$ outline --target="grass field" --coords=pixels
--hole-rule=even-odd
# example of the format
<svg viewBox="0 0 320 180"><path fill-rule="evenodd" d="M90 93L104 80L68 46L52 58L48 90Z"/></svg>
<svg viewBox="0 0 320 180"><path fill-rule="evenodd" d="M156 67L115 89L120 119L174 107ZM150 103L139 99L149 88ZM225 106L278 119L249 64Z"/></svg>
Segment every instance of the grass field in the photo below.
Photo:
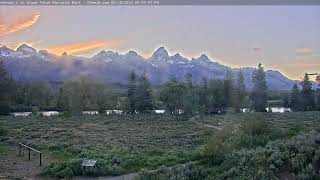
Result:
<svg viewBox="0 0 320 180"><path fill-rule="evenodd" d="M274 128L278 128L286 130L297 128L303 129L314 128L320 125L320 112L300 112L278 113L256 113L252 114L248 113L242 114L230 114L222 115L206 116L202 118L201 118L197 121L199 122L211 125L220 126L218 125L220 122L222 127L227 126L231 124L234 125L238 124L242 121L248 119L253 116L256 117L256 116L260 116L267 121L270 126Z"/></svg>
<svg viewBox="0 0 320 180"><path fill-rule="evenodd" d="M182 116L171 116L151 115L153 116L146 115L132 116L128 115L114 116L89 116L73 117L69 118L57 117L1 117L2 123L9 129L7 135L4 139L5 143L12 146L20 142L27 144L37 149L50 151L50 161L69 162L75 162L82 158L89 158L98 159L102 169L94 173L97 175L115 175L128 173L138 171L143 168L148 169L153 169L163 165L170 166L179 163L183 163L191 159L195 150L205 143L206 139L212 134L212 130L201 126L197 126L193 123L185 120ZM60 176L61 170L56 170L59 172L49 172L49 174ZM72 174L80 174L74 172Z"/></svg>
<svg viewBox="0 0 320 180"><path fill-rule="evenodd" d="M8 168L1 163L10 163L11 159L17 164L21 163L19 158L11 154L16 154L17 150L16 145L20 142L27 144L44 152L45 160L45 167L37 167L42 175L58 177L81 175L90 175L107 176L118 175L173 166L199 160L199 153L210 137L215 134L218 130L190 121L182 116L152 115L127 115L93 116L72 117L67 118L58 116L46 117L11 117L13 116L0 117L0 123L7 131L6 135L0 136L0 156L8 160L0 162L0 168ZM270 127L279 129L288 132L293 131L295 135L300 131L308 131L315 128L320 125L320 112L303 112L299 113L292 113L232 114L208 116L196 119L197 122L222 127L233 126L238 127L242 121L256 116L265 119ZM91 172L82 172L80 168L80 162L82 158L97 159L97 169ZM5 173L13 169L2 169L0 172L0 177ZM24 176L15 171L11 172L18 177ZM39 164L33 162L34 167ZM33 166L29 162L28 166Z"/></svg>

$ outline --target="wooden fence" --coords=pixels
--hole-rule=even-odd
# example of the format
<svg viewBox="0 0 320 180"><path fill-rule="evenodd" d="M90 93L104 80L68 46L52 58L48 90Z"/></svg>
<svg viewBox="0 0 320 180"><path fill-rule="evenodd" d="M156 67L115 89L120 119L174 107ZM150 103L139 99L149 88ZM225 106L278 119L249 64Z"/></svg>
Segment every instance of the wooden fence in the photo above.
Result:
<svg viewBox="0 0 320 180"><path fill-rule="evenodd" d="M31 151L33 151L39 154L39 164L41 167L42 163L42 153L39 151L24 144L20 143L19 144L19 156L22 156L22 148L24 148L28 149L28 160L31 160Z"/></svg>

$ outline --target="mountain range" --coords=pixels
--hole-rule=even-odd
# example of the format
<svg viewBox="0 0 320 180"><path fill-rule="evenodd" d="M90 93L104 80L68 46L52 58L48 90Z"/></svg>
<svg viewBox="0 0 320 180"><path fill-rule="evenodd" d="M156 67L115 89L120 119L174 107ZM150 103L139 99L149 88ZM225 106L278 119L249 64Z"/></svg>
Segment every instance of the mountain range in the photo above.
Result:
<svg viewBox="0 0 320 180"><path fill-rule="evenodd" d="M23 44L15 50L5 47L0 47L0 57L8 71L16 81L59 81L75 79L81 75L89 75L100 80L113 83L127 84L130 72L134 70L138 75L146 72L151 83L155 85L161 84L172 78L180 80L184 79L187 73L191 73L193 80L199 82L204 78L224 79L226 72L229 68L235 76L240 69L226 66L210 59L204 54L197 58L188 59L182 56L178 53L170 56L165 48L161 47L156 50L151 57L147 59L132 51L122 54L111 51L102 51L90 58L72 56L64 53L60 56L52 54L45 50L37 50L25 44ZM274 90L290 90L296 81L289 79L278 71L270 70L266 70L266 78L269 89ZM251 67L242 68L244 76L246 87L251 89L252 85L252 74L255 68Z"/></svg>

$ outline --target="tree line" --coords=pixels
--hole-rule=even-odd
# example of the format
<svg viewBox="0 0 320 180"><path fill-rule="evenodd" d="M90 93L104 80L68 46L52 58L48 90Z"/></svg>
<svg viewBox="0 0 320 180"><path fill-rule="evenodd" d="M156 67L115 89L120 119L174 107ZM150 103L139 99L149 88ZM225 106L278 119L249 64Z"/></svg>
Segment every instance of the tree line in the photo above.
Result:
<svg viewBox="0 0 320 180"><path fill-rule="evenodd" d="M320 110L320 89L319 87L316 91L311 87L313 86L308 74L306 73L304 77L302 82L300 84L301 88L299 88L297 83L295 84L294 85L291 91L290 98L289 107L294 111L311 111ZM320 80L318 78L318 80L320 84Z"/></svg>
<svg viewBox="0 0 320 180"><path fill-rule="evenodd" d="M266 80L266 73L260 63L252 75L253 88L249 90L245 85L244 78L241 68L235 75L228 69L224 79L212 79L203 78L201 82L194 82L191 73L187 74L184 80L180 81L174 78L163 84L159 87L153 87L149 81L145 71L140 77L133 70L130 75L128 84L126 88L117 88L113 86L86 76L80 77L77 79L59 83L39 82L15 82L10 76L1 62L0 64L0 113L3 115L14 111L49 110L55 110L72 115L79 115L85 110L97 110L101 113L105 113L106 109L115 110L121 110L125 113L129 114L146 113L151 113L156 109L165 109L168 114L202 114L223 113L226 111L241 112L242 108L248 107L257 112L265 112L268 105L268 96L270 96ZM320 92L312 89L312 84L307 74L301 84L301 88L296 84L293 88L291 93L287 93L284 99L285 106L290 107L295 111L300 111L319 110L320 106Z"/></svg>

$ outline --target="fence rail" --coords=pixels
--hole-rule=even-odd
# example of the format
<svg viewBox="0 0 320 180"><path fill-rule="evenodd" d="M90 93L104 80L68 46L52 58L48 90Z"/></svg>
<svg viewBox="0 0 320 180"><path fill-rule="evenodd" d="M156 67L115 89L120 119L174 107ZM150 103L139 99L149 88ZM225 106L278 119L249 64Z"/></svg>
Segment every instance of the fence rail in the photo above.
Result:
<svg viewBox="0 0 320 180"><path fill-rule="evenodd" d="M19 156L22 156L22 148L24 148L28 149L28 160L31 160L31 151L33 151L39 154L39 164L41 167L42 163L42 155L41 151L39 151L22 143L19 143Z"/></svg>

